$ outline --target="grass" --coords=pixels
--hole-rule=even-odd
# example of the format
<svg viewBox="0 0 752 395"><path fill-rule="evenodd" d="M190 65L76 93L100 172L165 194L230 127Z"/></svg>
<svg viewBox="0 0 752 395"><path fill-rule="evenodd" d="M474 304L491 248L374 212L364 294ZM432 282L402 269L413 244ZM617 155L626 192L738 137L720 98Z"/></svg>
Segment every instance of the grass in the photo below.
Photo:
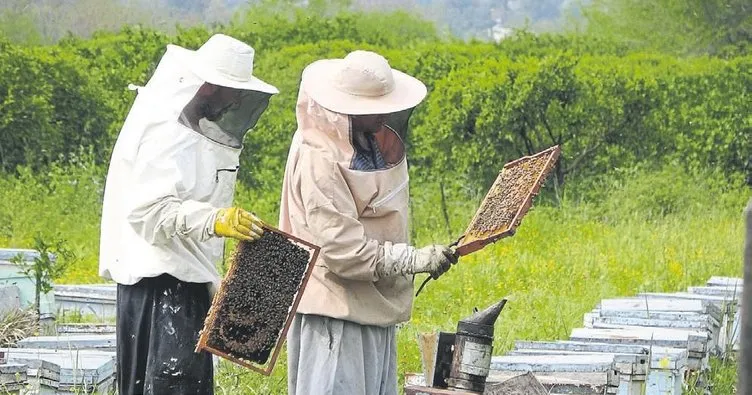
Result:
<svg viewBox="0 0 752 395"><path fill-rule="evenodd" d="M680 291L689 286L703 284L711 276L741 276L743 235L742 211L750 195L747 188L711 172L690 173L670 166L660 171L641 171L568 189L580 191L565 196L555 205L550 195L544 195L524 220L516 235L462 259L453 269L437 281L431 281L415 301L411 321L401 326L398 333L398 367L400 376L421 370L416 338L419 332L439 330L454 331L458 320L472 313L474 307L483 308L505 297L510 298L495 328L494 354L500 354L510 349L515 340L545 340L566 339L573 328L582 326L583 315L604 298L633 295L643 291ZM0 179L0 218L5 217L0 234L0 243L21 248L36 230L55 224L82 259L62 282L97 282L96 267L99 186L96 169L60 171L65 182L48 183L35 181L35 177ZM451 224L448 231L439 207L440 203L434 185L413 185L413 233L418 247L430 243L449 243L459 235L475 209L478 199L468 199L456 192L449 194L448 212ZM265 377L222 361L216 376L217 394L286 394L286 360L283 352L271 377ZM251 208L270 222L276 223L276 194L242 188L237 191L238 204ZM711 379L714 394L732 394L736 377L734 362L713 360ZM28 204L18 207L7 199L28 199Z"/></svg>
<svg viewBox="0 0 752 395"><path fill-rule="evenodd" d="M748 189L730 184L713 173L688 174L671 167L658 172L639 172L607 185L600 185L601 191L593 194L600 199L595 204L565 198L560 206L539 205L526 216L516 235L462 259L458 265L437 281L431 281L415 301L412 320L401 327L398 336L398 367L400 376L407 372L419 372L421 367L416 338L420 332L440 330L455 331L458 320L472 313L473 307L483 308L505 297L510 298L495 328L494 354L504 353L512 347L515 340L547 340L566 339L573 328L582 326L583 315L604 298L634 295L643 291L670 292L683 290L692 285L702 285L712 276L741 276L743 235L742 211L749 196ZM442 216L437 214L439 205L437 194L427 193L416 199L416 216L418 245L435 242L448 243L469 219L475 203L457 199L449 207L451 223L461 224L447 234ZM265 378L230 365L222 365L218 379L218 387L227 394L238 389L245 393L274 394L286 392L286 363L283 355L271 377ZM713 360L710 378L714 394L731 394L736 380L736 365L731 361ZM659 192L650 192L656 185L663 187ZM688 393L700 393L690 388Z"/></svg>
<svg viewBox="0 0 752 395"><path fill-rule="evenodd" d="M115 319L111 317L103 318L92 313L82 313L77 310L71 310L67 311L58 311L56 319L56 323L77 324L115 324Z"/></svg>

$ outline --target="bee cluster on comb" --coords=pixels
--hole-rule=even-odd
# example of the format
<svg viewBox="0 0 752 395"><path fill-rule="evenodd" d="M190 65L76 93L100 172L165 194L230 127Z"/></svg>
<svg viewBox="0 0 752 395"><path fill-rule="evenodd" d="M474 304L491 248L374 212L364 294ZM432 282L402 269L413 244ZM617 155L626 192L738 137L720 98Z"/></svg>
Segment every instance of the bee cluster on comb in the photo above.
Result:
<svg viewBox="0 0 752 395"><path fill-rule="evenodd" d="M479 213L469 227L469 234L483 234L491 232L502 231L510 228L517 213L522 206L541 172L545 169L546 157L534 157L527 160L521 161L516 165L503 170L494 184L483 204L479 209Z"/></svg>
<svg viewBox="0 0 752 395"><path fill-rule="evenodd" d="M239 243L231 256L229 269L213 301L197 346L197 350L203 349L242 365L266 374L270 373L287 329L318 252L318 248L275 229L266 227L262 237L256 241ZM263 365L269 362L271 356L272 360L267 370L258 369L254 364Z"/></svg>
<svg viewBox="0 0 752 395"><path fill-rule="evenodd" d="M485 245L507 235L512 235L532 203L532 199L538 192L543 183L553 169L560 152L559 146L555 146L531 156L524 157L506 164L489 190L467 229L457 249L462 256L481 248Z"/></svg>

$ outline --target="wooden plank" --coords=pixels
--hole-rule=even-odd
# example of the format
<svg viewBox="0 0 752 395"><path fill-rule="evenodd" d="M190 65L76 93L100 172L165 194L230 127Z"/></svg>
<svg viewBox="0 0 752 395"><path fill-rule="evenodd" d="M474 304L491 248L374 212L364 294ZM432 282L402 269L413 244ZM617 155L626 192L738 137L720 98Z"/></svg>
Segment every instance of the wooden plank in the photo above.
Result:
<svg viewBox="0 0 752 395"><path fill-rule="evenodd" d="M37 364L42 360L59 366L60 382L62 384L98 383L107 379L115 374L115 352L110 352L83 350L59 350L10 348L12 349L5 349L10 362L19 363L28 365Z"/></svg>
<svg viewBox="0 0 752 395"><path fill-rule="evenodd" d="M688 293L695 294L715 296L724 297L730 300L742 300L743 289L740 287L712 287L708 286L700 287L694 286L696 287L688 287Z"/></svg>
<svg viewBox="0 0 752 395"><path fill-rule="evenodd" d="M98 335L94 334L74 335L43 336L35 337L31 337L23 339L17 343L19 348L36 348L59 349L86 349L107 350L114 351L116 347L116 335L114 333Z"/></svg>
<svg viewBox="0 0 752 395"><path fill-rule="evenodd" d="M729 277L713 276L705 283L709 286L737 286L741 288L743 285L743 278Z"/></svg>
<svg viewBox="0 0 752 395"><path fill-rule="evenodd" d="M516 343L514 350L527 349L526 353L534 353L537 351L549 351L553 353L570 353L568 352L627 354L636 355L643 355L650 360L651 366L666 369L680 368L689 366L689 355L687 349L643 345L635 344L613 343L600 343L593 341L567 341L545 342L533 342L524 341ZM700 364L702 361L695 361L695 364Z"/></svg>
<svg viewBox="0 0 752 395"><path fill-rule="evenodd" d="M508 352L505 356L544 356L547 358L558 356L568 356L592 358L608 357L614 360L612 367L619 363L623 364L626 363L634 365L636 360L641 361L643 365L647 365L648 356L644 355L623 353L607 353L591 351L581 351L583 352L571 351L543 350L534 350L521 349ZM641 375L646 373L643 371L637 370L630 366L622 366L621 368L615 369L622 373L633 375Z"/></svg>
<svg viewBox="0 0 752 395"><path fill-rule="evenodd" d="M709 306L711 313L717 316L721 324L718 341L717 340L718 348L722 354L728 350L732 350L738 344L739 338L739 332L740 316L739 311L740 299L734 299L722 296L696 294L688 293L648 293L640 294L653 300L697 300Z"/></svg>
<svg viewBox="0 0 752 395"><path fill-rule="evenodd" d="M433 386L437 384L433 382L439 338L439 332L431 332L429 333L420 333L418 336L419 351L421 355L421 361L424 374L429 386Z"/></svg>
<svg viewBox="0 0 752 395"><path fill-rule="evenodd" d="M644 382L647 371L647 356L592 353L578 353L574 354L518 355L507 355L492 358L491 368L494 374L520 372L532 372L537 376L542 375L548 375L563 378L582 380L582 374L589 375L588 387L619 387L623 382L630 383L637 381ZM631 384L626 386L632 388Z"/></svg>
<svg viewBox="0 0 752 395"><path fill-rule="evenodd" d="M57 285L52 286L56 296L63 296L74 295L78 297L88 297L93 299L110 300L115 301L117 292L116 284L81 284Z"/></svg>
<svg viewBox="0 0 752 395"><path fill-rule="evenodd" d="M26 365L20 364L8 363L4 363L6 364L0 364L0 374L13 374L25 372L27 368Z"/></svg>
<svg viewBox="0 0 752 395"><path fill-rule="evenodd" d="M0 389L4 395L13 395L20 394L21 390L26 388L26 384L24 383L15 383L13 384L9 384L0 386Z"/></svg>
<svg viewBox="0 0 752 395"><path fill-rule="evenodd" d="M616 310L606 311L602 311L599 309L595 309L590 312L585 314L590 314L602 317L637 318L642 319L676 321L699 322L709 321L712 324L720 327L721 323L718 319L709 313L703 312L660 312L654 311L632 310L622 311Z"/></svg>
<svg viewBox="0 0 752 395"><path fill-rule="evenodd" d="M650 348L638 345L599 343L567 341L559 340L550 342L546 341L519 341L515 342L515 349L520 349L564 351L584 351L591 352L614 353L643 354L648 355Z"/></svg>
<svg viewBox="0 0 752 395"><path fill-rule="evenodd" d="M601 372L593 373L564 372L558 373L538 373L532 372L535 377L548 391L550 395L559 394L600 395L604 394L614 389L608 385L607 375ZM518 372L492 372L487 381L492 383L503 382L520 374Z"/></svg>
<svg viewBox="0 0 752 395"><path fill-rule="evenodd" d="M708 337L706 333L660 328L627 327L616 329L577 328L572 331L570 339L574 341L605 343L630 344L636 345L668 347L686 349L688 353L688 369L698 371L706 370L709 364L708 359L707 345Z"/></svg>
<svg viewBox="0 0 752 395"><path fill-rule="evenodd" d="M538 381L533 374L529 373L519 374L500 381L487 380L486 387L483 395L515 395L519 394L542 395L547 395L548 391ZM411 373L405 374L405 384L404 386L405 394L442 395L477 395L477 394L463 391L438 388L434 388L426 385L423 375Z"/></svg>
<svg viewBox="0 0 752 395"><path fill-rule="evenodd" d="M548 395L548 391L546 389L535 377L532 373L529 372L524 374L514 377L501 383L495 383L487 384L484 395Z"/></svg>
<svg viewBox="0 0 752 395"><path fill-rule="evenodd" d="M25 361L28 368L28 374L38 379L44 379L55 383L55 388L59 384L60 378L60 366L51 362L40 359L30 359Z"/></svg>
<svg viewBox="0 0 752 395"><path fill-rule="evenodd" d="M682 300L679 298L664 298L653 300L642 298L622 298L618 299L608 299L602 300L599 306L602 314L607 315L612 311L616 311L620 312L625 311L660 312L700 313L708 313L707 308L703 303L696 298L695 300Z"/></svg>
<svg viewBox="0 0 752 395"><path fill-rule="evenodd" d="M103 320L114 318L116 314L116 288L113 286L94 286L72 285L57 285L54 287L56 311L62 314L74 314L95 315L98 319Z"/></svg>
<svg viewBox="0 0 752 395"><path fill-rule="evenodd" d="M566 344L538 342L519 342L515 345L515 349L508 354L511 355L556 355L585 354L600 354L627 355L639 357L646 362L649 361L651 369L663 369L674 370L687 367L688 352L682 349L665 347L653 347L653 348L623 344L589 343L585 343L577 342L568 347Z"/></svg>
<svg viewBox="0 0 752 395"><path fill-rule="evenodd" d="M614 359L612 355L586 355L573 357L571 356L521 356L508 355L504 356L492 356L491 369L495 371L518 372L520 371L525 372L529 371L536 372L586 372L588 373L609 371L613 366Z"/></svg>
<svg viewBox="0 0 752 395"><path fill-rule="evenodd" d="M0 365L0 388L4 388L7 386L12 386L21 383L25 383L27 380L27 366L22 364L12 363L8 363Z"/></svg>
<svg viewBox="0 0 752 395"><path fill-rule="evenodd" d="M585 315L584 323L585 327L592 327L596 324L631 326L667 328L684 329L690 329L696 331L706 331L717 334L717 331L720 329L720 325L708 315L697 315L701 319L695 320L679 320L675 319L669 320L651 319L613 316L608 317L604 317L589 313Z"/></svg>
<svg viewBox="0 0 752 395"><path fill-rule="evenodd" d="M570 340L579 341L590 341L612 343L632 344L650 346L650 345L667 347L682 348L703 353L704 349L698 349L694 350L687 347L693 335L697 337L707 339L707 334L702 332L689 331L665 328L631 327L602 329L594 328L576 328L572 330Z"/></svg>
<svg viewBox="0 0 752 395"><path fill-rule="evenodd" d="M689 333L687 349L698 353L714 352L718 348L717 346L719 331L702 330L698 330L690 328L669 328L657 326L639 326L619 324L600 323L596 322L589 326L594 329L611 329L644 330L653 331L660 330L684 331Z"/></svg>
<svg viewBox="0 0 752 395"><path fill-rule="evenodd" d="M479 395L476 393L445 389L425 387L423 386L405 386L404 391L405 395Z"/></svg>
<svg viewBox="0 0 752 395"><path fill-rule="evenodd" d="M116 328L114 324L100 324L78 323L61 323L56 325L56 330L59 335L74 334L113 334L116 332Z"/></svg>
<svg viewBox="0 0 752 395"><path fill-rule="evenodd" d="M24 261L28 262L32 262L36 258L40 257L39 251L28 249L20 249L4 248L0 248L0 262L6 263L10 263L13 259L20 255L22 256Z"/></svg>
<svg viewBox="0 0 752 395"><path fill-rule="evenodd" d="M740 298L730 298L723 296L707 295L684 292L668 293L650 292L638 293L638 297L648 297L652 300L668 300L672 301L683 300L694 300L712 303L717 306L723 306L729 304L740 304Z"/></svg>

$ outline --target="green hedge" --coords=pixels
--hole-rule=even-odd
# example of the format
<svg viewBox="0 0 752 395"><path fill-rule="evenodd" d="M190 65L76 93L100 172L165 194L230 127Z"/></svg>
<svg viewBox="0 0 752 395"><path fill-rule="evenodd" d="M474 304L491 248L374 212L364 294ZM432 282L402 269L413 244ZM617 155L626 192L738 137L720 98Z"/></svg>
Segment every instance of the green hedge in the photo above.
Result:
<svg viewBox="0 0 752 395"><path fill-rule="evenodd" d="M58 48L23 48L0 42L0 129L0 169L10 171L22 164L28 164L37 169L59 159L66 159L81 147L93 146L98 149L112 144L107 131L116 127L114 123L115 117L107 92L95 83L77 57Z"/></svg>
<svg viewBox="0 0 752 395"><path fill-rule="evenodd" d="M21 47L0 42L0 163L6 172L20 165L42 166L81 147L92 147L97 160L104 163L134 96L126 85L145 83L169 41L195 48L214 32L225 32L249 42L258 50L255 74L282 89L245 144L241 179L248 185L273 191L278 188L289 142L295 127L294 105L302 68L315 59L341 56L356 48L372 49L386 55L392 65L420 78L429 88L429 96L412 119L409 146L413 174L427 181L461 180L456 186L471 192L483 191L505 161L560 143L564 151L556 176L560 184L568 177L594 175L641 163L663 164L678 158L689 167L715 167L728 174L749 171L752 128L750 89L752 85L752 56L727 59L705 57L688 59L652 53L640 53L606 41L571 35L534 35L522 32L499 44L442 40L430 24L402 13L340 13L333 15L302 10L265 14L254 8L224 27L183 29L175 37L141 27L129 27L118 33L101 33L88 40L69 38L49 47Z"/></svg>
<svg viewBox="0 0 752 395"><path fill-rule="evenodd" d="M562 158L558 172L559 180L572 175L590 176L641 163L663 164L678 159L690 167L722 169L727 174L748 171L747 162L752 154L750 139L752 132L752 103L750 99L750 56L728 60L708 58L682 60L667 56L648 54L631 54L624 56L576 55L566 52L558 52L540 58L532 57L512 61L506 58L490 59L456 70L438 82L425 107L424 123L413 128L414 157L426 175L441 177L446 175L480 189L486 187L504 162L521 155L536 152L555 144L562 144Z"/></svg>

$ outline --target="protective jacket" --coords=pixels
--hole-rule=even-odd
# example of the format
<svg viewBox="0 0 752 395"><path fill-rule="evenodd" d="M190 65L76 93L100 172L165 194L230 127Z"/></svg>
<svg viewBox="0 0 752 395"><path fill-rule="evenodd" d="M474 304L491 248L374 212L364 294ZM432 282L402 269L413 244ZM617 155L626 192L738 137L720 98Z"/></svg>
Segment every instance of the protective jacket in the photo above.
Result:
<svg viewBox="0 0 752 395"><path fill-rule="evenodd" d="M99 275L130 286L143 278L169 274L182 281L218 284L220 279L216 266L223 257L224 238L214 237L214 223L218 209L230 206L233 201L236 177L239 167L239 156L242 148L221 143L210 134L194 130L180 121L183 109L194 97L204 81L188 69L185 63L185 49L169 44L167 50L146 86L140 88L113 150L105 188L101 226Z"/></svg>
<svg viewBox="0 0 752 395"><path fill-rule="evenodd" d="M280 209L280 228L320 246L321 252L298 308L298 313L321 315L368 325L387 326L409 320L412 306L413 275L378 278L375 268L381 260L393 258L403 253L408 241L408 172L404 146L398 133L392 128L383 128L373 136L380 155L387 164L386 169L362 170L363 155L354 148L350 117L327 110L309 98L306 92L306 75L304 71L296 109L298 125L289 151L283 184ZM392 117L397 121L405 117Z"/></svg>

